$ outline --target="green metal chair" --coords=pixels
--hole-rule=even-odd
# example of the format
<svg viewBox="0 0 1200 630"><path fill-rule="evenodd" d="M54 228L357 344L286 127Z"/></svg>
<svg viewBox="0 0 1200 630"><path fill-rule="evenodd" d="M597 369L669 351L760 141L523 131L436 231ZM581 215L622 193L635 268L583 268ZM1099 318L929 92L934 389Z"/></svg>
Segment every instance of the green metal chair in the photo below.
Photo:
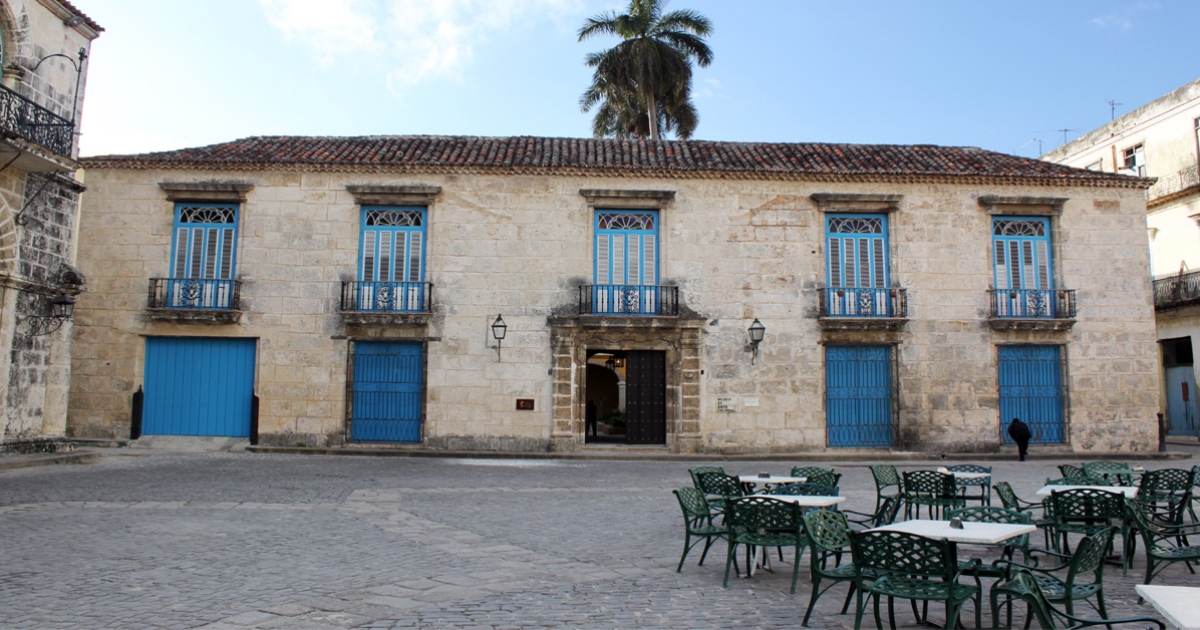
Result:
<svg viewBox="0 0 1200 630"><path fill-rule="evenodd" d="M1141 478L1137 497L1140 502L1153 504L1156 517L1175 524L1182 524L1185 510L1190 507L1195 479L1193 470L1182 469L1161 469L1146 472Z"/></svg>
<svg viewBox="0 0 1200 630"><path fill-rule="evenodd" d="M849 521L865 529L875 528L894 523L897 517L903 501L902 497L898 495L884 497L883 502L874 514L868 514L851 510L839 510L846 515Z"/></svg>
<svg viewBox="0 0 1200 630"><path fill-rule="evenodd" d="M969 479L956 479L956 483L966 500L979 500L982 505L990 505L991 495L991 476L992 468L971 464L957 464L959 465L948 466L947 470L951 472L988 473L988 477ZM976 496L966 495L966 490L973 487L980 487L980 494Z"/></svg>
<svg viewBox="0 0 1200 630"><path fill-rule="evenodd" d="M1053 520L1050 516L1049 499L1038 502L1031 502L1019 498L1013 490L1008 482L998 482L993 487L1003 506L1008 509L1033 514L1033 510L1042 510L1042 518L1034 518L1033 522L1044 534L1046 547L1051 547L1050 537Z"/></svg>
<svg viewBox="0 0 1200 630"><path fill-rule="evenodd" d="M1060 619L1070 623L1065 630L1078 630L1082 628L1099 625L1106 625L1110 627L1114 624L1153 623L1161 630L1166 630L1166 625L1161 621L1152 617L1138 617L1114 619L1102 619L1092 620L1078 617L1068 612L1060 611L1052 605L1033 574L1028 571L1022 570L1016 573L1012 582L1012 593L1028 605L1031 617L1036 617L1044 630L1054 630L1058 628L1054 619ZM1028 618L1025 627L1030 627Z"/></svg>
<svg viewBox="0 0 1200 630"><path fill-rule="evenodd" d="M1044 555L1059 559L1061 564L1051 567L1036 567L1001 559L993 562L993 567L1007 571L1007 579L994 585L990 593L993 627L999 627L1000 596L1005 596L1008 609L1007 626L1012 626L1012 597L1020 597L1024 590L1014 581L1017 571L1027 571L1033 576L1041 591L1050 602L1063 604L1067 613L1074 615L1074 601L1096 598L1095 607L1102 617L1106 615L1103 593L1103 573L1105 556L1117 528L1107 528L1082 539L1073 555L1062 554L1048 550L1032 549L1030 555ZM1085 581L1088 574L1092 575L1091 582ZM1029 627L1029 618L1025 627Z"/></svg>
<svg viewBox="0 0 1200 630"><path fill-rule="evenodd" d="M694 487L699 488L699 484L698 475L702 473L707 473L716 472L725 474L725 470L721 467L711 466L701 466L688 470L689 473L693 482Z"/></svg>
<svg viewBox="0 0 1200 630"><path fill-rule="evenodd" d="M902 496L902 483L900 475L895 466L887 464L877 464L870 467L876 487L876 504L874 509L877 513L884 499L890 496ZM894 488L894 492L888 491Z"/></svg>
<svg viewBox="0 0 1200 630"><path fill-rule="evenodd" d="M1161 522L1146 512L1153 512L1138 501L1131 501L1125 506L1126 518L1140 535L1144 544L1146 556L1146 572L1143 584L1150 584L1153 578L1164 569L1177 562L1184 562L1190 572L1195 573L1190 563L1200 561L1200 545L1188 545L1181 543L1187 535L1200 534L1200 524L1176 525ZM1132 561L1133 549L1127 555L1127 567Z"/></svg>
<svg viewBox="0 0 1200 630"><path fill-rule="evenodd" d="M1011 510L1002 507L982 506L972 506L949 511L946 515L947 519L959 518L964 522L987 523L1018 524L1026 525L1034 523L1031 513ZM1000 579L1008 577L1008 571L994 565L983 565L977 562L969 562L959 561L960 571L966 572L969 566L974 568L971 572L975 579L976 585L981 585L981 578ZM1028 564L1030 557L1029 535L1025 534L1004 543L1000 558L1011 561L1015 550L1020 549L1023 560ZM976 606L976 627L981 628L982 604Z"/></svg>
<svg viewBox="0 0 1200 630"><path fill-rule="evenodd" d="M805 530L810 546L810 569L812 588L809 605L801 625L807 626L816 603L822 594L840 582L849 582L850 586L842 611L845 615L856 588L857 577L854 564L841 564L842 553L851 553L850 526L844 513L825 510L816 510L804 515ZM831 583L823 589L821 587L822 580ZM832 559L833 566L828 566Z"/></svg>
<svg viewBox="0 0 1200 630"><path fill-rule="evenodd" d="M1077 534L1090 536L1116 526L1123 534L1125 530L1124 517L1124 494L1093 488L1078 488L1054 492L1049 498L1053 530L1055 535L1052 539L1054 550L1070 554L1069 534Z"/></svg>
<svg viewBox="0 0 1200 630"><path fill-rule="evenodd" d="M728 587L729 567L733 564L737 546L742 545L764 547L795 547L791 593L795 593L799 564L802 553L809 543L803 532L803 523L799 506L794 504L767 497L744 497L727 500L724 516L726 525L729 529L729 546L723 587Z"/></svg>
<svg viewBox="0 0 1200 630"><path fill-rule="evenodd" d="M923 616L917 612L916 602L945 601L947 621L944 628L955 628L964 603L980 593L976 585L959 584L958 580L963 575L970 575L974 567L969 565L966 574L959 568L951 543L943 539L936 540L902 532L886 531L851 533L852 550L858 586L856 605L855 630L861 629L864 607L864 594L875 599L874 611L877 627L882 628L880 613L880 597L888 597L889 615L895 628L893 598L909 599L919 622Z"/></svg>
<svg viewBox="0 0 1200 630"><path fill-rule="evenodd" d="M1084 462L1083 467L1085 475L1093 477L1100 477L1108 480L1110 485L1133 486L1134 471L1128 463L1104 460L1091 462Z"/></svg>
<svg viewBox="0 0 1200 630"><path fill-rule="evenodd" d="M1063 477L1078 477L1087 476L1082 465L1062 464L1057 467Z"/></svg>
<svg viewBox="0 0 1200 630"><path fill-rule="evenodd" d="M699 490L704 493L714 513L722 513L726 500L744 496L743 486L738 478L718 471L708 471L695 474L696 485Z"/></svg>
<svg viewBox="0 0 1200 630"><path fill-rule="evenodd" d="M903 484L906 507L906 520L915 514L919 517L920 506L926 506L930 518L939 518L945 510L964 507L966 501L959 495L953 475L927 470L923 471L910 471L903 473Z"/></svg>
<svg viewBox="0 0 1200 630"><path fill-rule="evenodd" d="M1188 509L1193 523L1198 523L1200 521L1195 510L1195 505L1197 493L1193 489L1192 497L1189 501ZM1193 487L1200 487L1200 465L1194 465L1191 470L1193 474Z"/></svg>
<svg viewBox="0 0 1200 630"><path fill-rule="evenodd" d="M791 477L803 477L807 478L807 482L824 484L831 487L838 487L838 483L842 475L829 468L814 466L803 466L791 468Z"/></svg>
<svg viewBox="0 0 1200 630"><path fill-rule="evenodd" d="M680 572L687 555L693 547L703 541L704 547L698 566L702 566L707 554L715 539L728 539L728 531L726 527L718 526L713 523L713 515L709 505L701 491L695 488L683 487L673 491L677 498L684 516L685 526L685 543L683 552L676 571ZM697 539L692 543L693 537Z"/></svg>

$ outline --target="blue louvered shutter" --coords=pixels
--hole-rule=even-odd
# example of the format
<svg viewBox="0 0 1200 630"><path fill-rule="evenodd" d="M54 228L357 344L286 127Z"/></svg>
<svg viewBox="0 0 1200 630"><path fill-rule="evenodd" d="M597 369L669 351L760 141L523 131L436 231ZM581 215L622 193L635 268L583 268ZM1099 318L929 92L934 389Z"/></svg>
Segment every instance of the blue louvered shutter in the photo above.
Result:
<svg viewBox="0 0 1200 630"><path fill-rule="evenodd" d="M177 279L232 279L235 271L235 250L237 222L237 206L228 204L203 204L181 203L176 206L171 278Z"/></svg>
<svg viewBox="0 0 1200 630"><path fill-rule="evenodd" d="M364 206L362 210L362 231L360 244L358 308L362 310L424 311L423 296L426 208L420 207Z"/></svg>
<svg viewBox="0 0 1200 630"><path fill-rule="evenodd" d="M890 303L887 294L889 279L886 215L832 214L826 216L828 302L829 316L885 315Z"/></svg>

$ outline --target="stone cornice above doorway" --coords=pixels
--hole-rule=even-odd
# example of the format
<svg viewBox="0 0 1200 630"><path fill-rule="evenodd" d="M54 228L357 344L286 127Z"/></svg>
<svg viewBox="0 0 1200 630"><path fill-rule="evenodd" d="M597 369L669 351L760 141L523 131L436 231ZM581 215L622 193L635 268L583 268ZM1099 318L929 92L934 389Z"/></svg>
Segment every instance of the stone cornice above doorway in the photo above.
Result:
<svg viewBox="0 0 1200 630"><path fill-rule="evenodd" d="M346 190L351 194L358 205L430 206L442 191L441 186L421 185L352 185L346 185Z"/></svg>
<svg viewBox="0 0 1200 630"><path fill-rule="evenodd" d="M609 208L664 209L675 196L675 191L665 190L632 190L610 189L582 189L578 192L586 199L589 205L595 208Z"/></svg>
<svg viewBox="0 0 1200 630"><path fill-rule="evenodd" d="M819 211L829 213L889 213L898 211L904 195L894 194L861 194L839 193L814 193L810 197L817 205Z"/></svg>
<svg viewBox="0 0 1200 630"><path fill-rule="evenodd" d="M217 202L240 203L245 202L247 193L255 187L253 183L238 181L203 181L201 182L160 182L158 187L166 193L167 201L178 202Z"/></svg>

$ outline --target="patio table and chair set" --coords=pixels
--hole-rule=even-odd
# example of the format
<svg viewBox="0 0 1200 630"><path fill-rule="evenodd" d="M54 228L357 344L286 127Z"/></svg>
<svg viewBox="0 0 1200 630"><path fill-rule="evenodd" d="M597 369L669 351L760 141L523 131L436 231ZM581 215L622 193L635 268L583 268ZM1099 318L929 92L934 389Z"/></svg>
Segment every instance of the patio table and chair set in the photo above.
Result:
<svg viewBox="0 0 1200 630"><path fill-rule="evenodd" d="M941 602L946 608L946 628L960 627L964 604L974 601L975 627L984 627L984 611L990 611L990 627L1012 627L1014 608L1025 608L1025 629L1035 619L1045 628L1140 623L1167 626L1156 618L1109 619L1104 600L1104 572L1107 564L1118 564L1126 575L1139 548L1146 564L1144 585L1149 585L1166 567L1182 562L1192 574L1200 558L1200 545L1189 542L1189 536L1200 540L1193 490L1200 481L1200 468L1144 471L1119 462L1090 462L1081 466L1061 465L1062 478L1050 480L1036 492L1041 501L1021 500L1007 482L992 483L991 468L968 464L900 473L892 464L870 466L877 487L874 512L862 513L844 509L836 470L813 466L795 467L784 477L765 473L735 476L716 466L690 469L693 485L675 491L685 518L685 545L676 570L681 571L690 551L702 542L701 566L716 540L726 541L725 588L731 572L750 579L758 568L770 570L771 548L782 563L786 547L792 567L791 592L795 595L803 553L809 550L810 598L801 624L807 627L820 595L840 584L848 585L841 615L854 603L856 630L872 602L876 626L882 628L881 607L885 598L891 628L895 628L895 600L909 600L916 621L928 624L928 602ZM1175 623L1180 603L1190 603L1179 587L1139 586L1137 591ZM1086 600L1098 617L1080 617L1079 603ZM987 559L960 552L959 544L983 551ZM1040 530L1045 548L1031 547L1030 538ZM739 546L744 551L745 571L739 565ZM1198 587L1190 600L1200 601ZM993 491L1001 505L992 505Z"/></svg>

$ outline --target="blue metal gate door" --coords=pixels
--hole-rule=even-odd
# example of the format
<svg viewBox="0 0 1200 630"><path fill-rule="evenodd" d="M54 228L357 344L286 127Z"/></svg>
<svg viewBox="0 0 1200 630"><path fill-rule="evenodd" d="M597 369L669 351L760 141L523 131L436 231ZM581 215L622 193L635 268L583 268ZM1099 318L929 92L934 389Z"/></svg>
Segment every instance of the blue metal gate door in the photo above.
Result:
<svg viewBox="0 0 1200 630"><path fill-rule="evenodd" d="M1165 368L1167 403L1168 434L1175 436L1194 436L1198 435L1196 390L1194 371L1192 365L1183 365Z"/></svg>
<svg viewBox="0 0 1200 630"><path fill-rule="evenodd" d="M152 337L147 339L144 385L143 435L173 435L249 437L255 370L256 343L255 339Z"/></svg>
<svg viewBox="0 0 1200 630"><path fill-rule="evenodd" d="M1060 443L1064 442L1063 401L1061 347L1048 345L1014 345L998 347L999 358L1000 425L1003 444L1014 444L1006 429L1013 418L1019 418L1028 425L1033 435L1032 443Z"/></svg>
<svg viewBox="0 0 1200 630"><path fill-rule="evenodd" d="M354 347L351 410L351 440L361 442L419 442L421 438L421 427L423 412L423 348L420 342L356 342Z"/></svg>
<svg viewBox="0 0 1200 630"><path fill-rule="evenodd" d="M826 346L827 444L832 447L887 447L893 444L893 402L891 380L891 348L887 346Z"/></svg>

